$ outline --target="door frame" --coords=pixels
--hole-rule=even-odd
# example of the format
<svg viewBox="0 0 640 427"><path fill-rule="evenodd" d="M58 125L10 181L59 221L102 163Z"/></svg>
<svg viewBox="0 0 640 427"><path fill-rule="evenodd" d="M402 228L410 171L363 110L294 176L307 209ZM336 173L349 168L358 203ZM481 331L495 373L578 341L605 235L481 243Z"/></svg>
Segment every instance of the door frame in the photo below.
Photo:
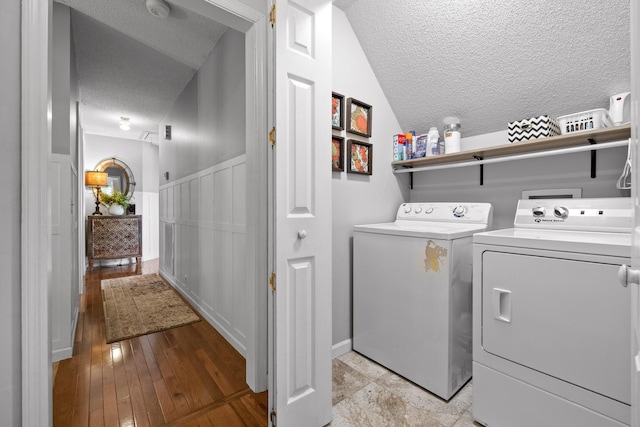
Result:
<svg viewBox="0 0 640 427"><path fill-rule="evenodd" d="M50 246L47 183L47 172L51 143L51 86L52 16L53 0L21 0L21 145L22 149L21 186L21 299L22 425L51 426L52 414L50 305L51 250ZM247 382L254 391L261 391L267 388L267 284L267 202L266 180L267 172L267 74L266 70L267 46L267 5L257 0L178 0L181 5L245 33L245 59L247 66L246 92L247 106L246 135L247 147L247 234L248 254L247 259L249 287L248 302L250 315L248 333L247 358Z"/></svg>

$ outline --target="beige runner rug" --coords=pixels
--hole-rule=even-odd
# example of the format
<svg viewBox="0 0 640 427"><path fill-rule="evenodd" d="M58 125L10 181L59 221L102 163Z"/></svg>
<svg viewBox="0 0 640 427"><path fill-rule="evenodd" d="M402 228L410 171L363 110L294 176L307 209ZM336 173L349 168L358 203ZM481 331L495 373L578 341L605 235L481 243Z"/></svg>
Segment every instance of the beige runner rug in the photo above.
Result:
<svg viewBox="0 0 640 427"><path fill-rule="evenodd" d="M201 320L198 316L180 297L176 291L156 274L146 274L105 280L101 281L102 292L106 329L106 342L110 343L172 328L192 323Z"/></svg>

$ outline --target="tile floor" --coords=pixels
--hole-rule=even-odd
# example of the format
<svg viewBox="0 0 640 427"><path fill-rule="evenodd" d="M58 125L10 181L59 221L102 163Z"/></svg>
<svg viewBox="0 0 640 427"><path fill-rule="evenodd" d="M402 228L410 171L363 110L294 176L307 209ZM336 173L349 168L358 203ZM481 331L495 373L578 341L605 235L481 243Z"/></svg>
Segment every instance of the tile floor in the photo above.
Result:
<svg viewBox="0 0 640 427"><path fill-rule="evenodd" d="M471 382L464 386L449 402L445 401L359 354L351 351L333 359L333 420L330 427L401 426L437 427L477 427L481 425L474 422L471 412L472 392Z"/></svg>

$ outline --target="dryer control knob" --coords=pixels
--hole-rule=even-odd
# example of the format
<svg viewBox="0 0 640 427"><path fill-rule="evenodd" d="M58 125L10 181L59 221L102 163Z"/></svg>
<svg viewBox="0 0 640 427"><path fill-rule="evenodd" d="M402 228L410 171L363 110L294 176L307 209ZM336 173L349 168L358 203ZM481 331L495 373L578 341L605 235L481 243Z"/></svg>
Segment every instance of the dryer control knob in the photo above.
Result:
<svg viewBox="0 0 640 427"><path fill-rule="evenodd" d="M465 206L461 205L457 206L453 209L453 215L456 217L463 217L465 214L467 210L467 209Z"/></svg>
<svg viewBox="0 0 640 427"><path fill-rule="evenodd" d="M416 214L420 214L418 213L422 212L422 208L420 207L416 207L415 212Z"/></svg>
<svg viewBox="0 0 640 427"><path fill-rule="evenodd" d="M532 212L534 217L541 217L545 216L546 211L544 207L538 206L532 208Z"/></svg>
<svg viewBox="0 0 640 427"><path fill-rule="evenodd" d="M561 206L555 206L554 209L554 215L559 218L565 219L567 218L569 214L569 210L565 207Z"/></svg>
<svg viewBox="0 0 640 427"><path fill-rule="evenodd" d="M425 210L425 214L431 214L434 210L434 208L432 207L430 207Z"/></svg>
<svg viewBox="0 0 640 427"><path fill-rule="evenodd" d="M404 212L407 213L411 212L412 208L409 206L405 206Z"/></svg>

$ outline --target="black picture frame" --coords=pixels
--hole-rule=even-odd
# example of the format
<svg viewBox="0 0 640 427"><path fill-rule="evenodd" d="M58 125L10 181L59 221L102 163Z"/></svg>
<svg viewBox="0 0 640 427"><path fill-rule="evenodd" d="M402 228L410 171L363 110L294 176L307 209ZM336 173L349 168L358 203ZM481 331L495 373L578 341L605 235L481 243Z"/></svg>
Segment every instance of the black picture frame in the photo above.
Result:
<svg viewBox="0 0 640 427"><path fill-rule="evenodd" d="M372 175L373 157L373 144L357 140L349 139L347 142L346 159L347 157L346 167L347 173L367 175Z"/></svg>
<svg viewBox="0 0 640 427"><path fill-rule="evenodd" d="M354 98L347 98L346 127L347 132L367 137L370 137L372 133L372 106Z"/></svg>
<svg viewBox="0 0 640 427"><path fill-rule="evenodd" d="M332 91L332 129L339 130L344 130L344 95Z"/></svg>
<svg viewBox="0 0 640 427"><path fill-rule="evenodd" d="M344 171L344 138L339 136L332 135L332 172L340 172Z"/></svg>

